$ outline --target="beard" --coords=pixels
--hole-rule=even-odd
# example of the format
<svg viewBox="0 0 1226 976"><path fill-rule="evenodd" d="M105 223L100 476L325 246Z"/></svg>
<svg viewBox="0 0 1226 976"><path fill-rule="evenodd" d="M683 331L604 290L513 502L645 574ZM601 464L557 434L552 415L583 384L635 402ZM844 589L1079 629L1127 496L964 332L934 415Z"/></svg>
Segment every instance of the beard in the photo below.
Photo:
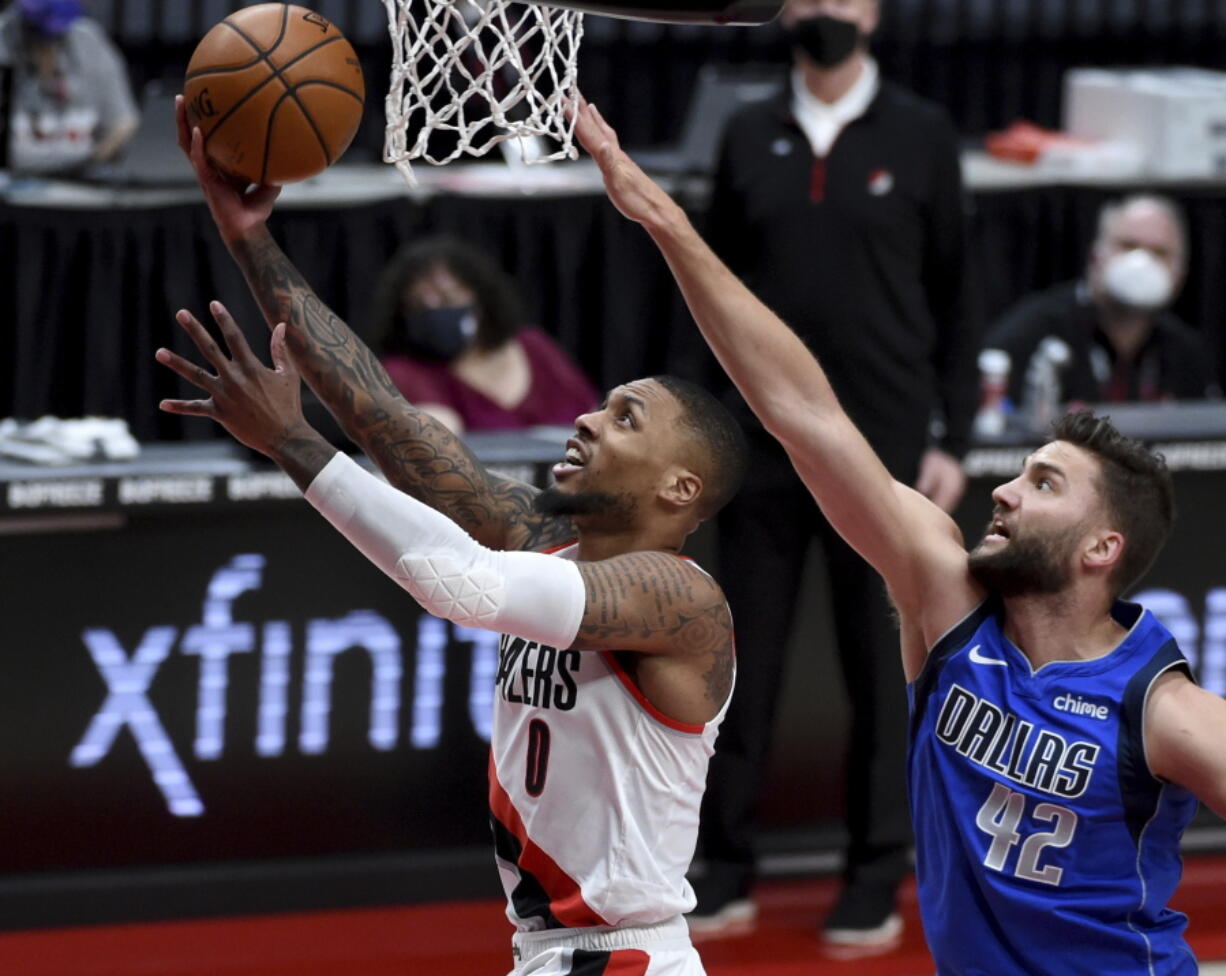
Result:
<svg viewBox="0 0 1226 976"><path fill-rule="evenodd" d="M968 556L968 567L973 577L986 588L1005 597L1055 594L1066 588L1073 578L1070 556L1080 532L1075 529L1045 536L1024 536L1010 539L1005 546L994 552L985 550L982 541Z"/></svg>
<svg viewBox="0 0 1226 976"><path fill-rule="evenodd" d="M533 498L533 509L535 513L550 517L594 517L623 524L629 522L637 509L637 502L630 496L599 491L582 491L566 493L554 486L542 490Z"/></svg>

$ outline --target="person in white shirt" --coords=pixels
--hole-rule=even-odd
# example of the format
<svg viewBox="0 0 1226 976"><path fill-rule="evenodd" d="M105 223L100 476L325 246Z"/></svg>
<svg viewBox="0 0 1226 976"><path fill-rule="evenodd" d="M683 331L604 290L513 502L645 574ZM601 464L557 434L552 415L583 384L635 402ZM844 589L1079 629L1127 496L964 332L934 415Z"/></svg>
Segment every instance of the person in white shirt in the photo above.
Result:
<svg viewBox="0 0 1226 976"><path fill-rule="evenodd" d="M3 148L9 168L18 173L43 174L72 173L94 162L104 162L116 156L138 130L140 117L121 54L96 21L86 17L80 0L17 0L0 14L0 70L11 70L11 100L5 108L8 140Z"/></svg>

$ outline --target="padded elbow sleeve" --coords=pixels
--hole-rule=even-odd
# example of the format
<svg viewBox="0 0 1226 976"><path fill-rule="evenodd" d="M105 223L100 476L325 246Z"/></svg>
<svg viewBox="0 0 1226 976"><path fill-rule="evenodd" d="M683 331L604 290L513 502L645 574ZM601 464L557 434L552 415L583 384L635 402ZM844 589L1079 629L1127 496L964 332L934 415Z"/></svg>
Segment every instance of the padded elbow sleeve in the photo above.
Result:
<svg viewBox="0 0 1226 976"><path fill-rule="evenodd" d="M310 484L305 498L383 572L408 591L427 612L465 626L504 632L562 649L572 645L585 612L586 590L577 565L569 560L532 552L497 552L480 545L448 517L378 479L340 451Z"/></svg>

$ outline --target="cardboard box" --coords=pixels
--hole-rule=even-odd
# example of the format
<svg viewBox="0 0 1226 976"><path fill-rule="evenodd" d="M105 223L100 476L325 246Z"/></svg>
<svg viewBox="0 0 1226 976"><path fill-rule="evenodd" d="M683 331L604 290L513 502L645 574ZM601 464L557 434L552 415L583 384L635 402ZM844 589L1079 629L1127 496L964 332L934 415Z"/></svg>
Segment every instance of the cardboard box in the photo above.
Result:
<svg viewBox="0 0 1226 976"><path fill-rule="evenodd" d="M1074 136L1129 143L1139 147L1148 176L1171 179L1203 179L1226 178L1226 73L1190 68L1143 69L1139 70L1073 69L1065 77L1064 129Z"/></svg>

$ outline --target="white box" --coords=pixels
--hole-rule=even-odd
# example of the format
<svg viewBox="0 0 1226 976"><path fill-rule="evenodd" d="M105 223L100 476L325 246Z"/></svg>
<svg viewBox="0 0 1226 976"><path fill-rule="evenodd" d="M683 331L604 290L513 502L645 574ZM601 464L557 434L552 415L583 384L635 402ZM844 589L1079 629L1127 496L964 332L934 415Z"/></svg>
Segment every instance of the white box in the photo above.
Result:
<svg viewBox="0 0 1226 976"><path fill-rule="evenodd" d="M1226 178L1226 73L1190 68L1167 68L1138 70L1072 69L1065 76L1064 129L1074 136L1131 143L1140 148L1148 175L1171 179L1199 179Z"/></svg>

